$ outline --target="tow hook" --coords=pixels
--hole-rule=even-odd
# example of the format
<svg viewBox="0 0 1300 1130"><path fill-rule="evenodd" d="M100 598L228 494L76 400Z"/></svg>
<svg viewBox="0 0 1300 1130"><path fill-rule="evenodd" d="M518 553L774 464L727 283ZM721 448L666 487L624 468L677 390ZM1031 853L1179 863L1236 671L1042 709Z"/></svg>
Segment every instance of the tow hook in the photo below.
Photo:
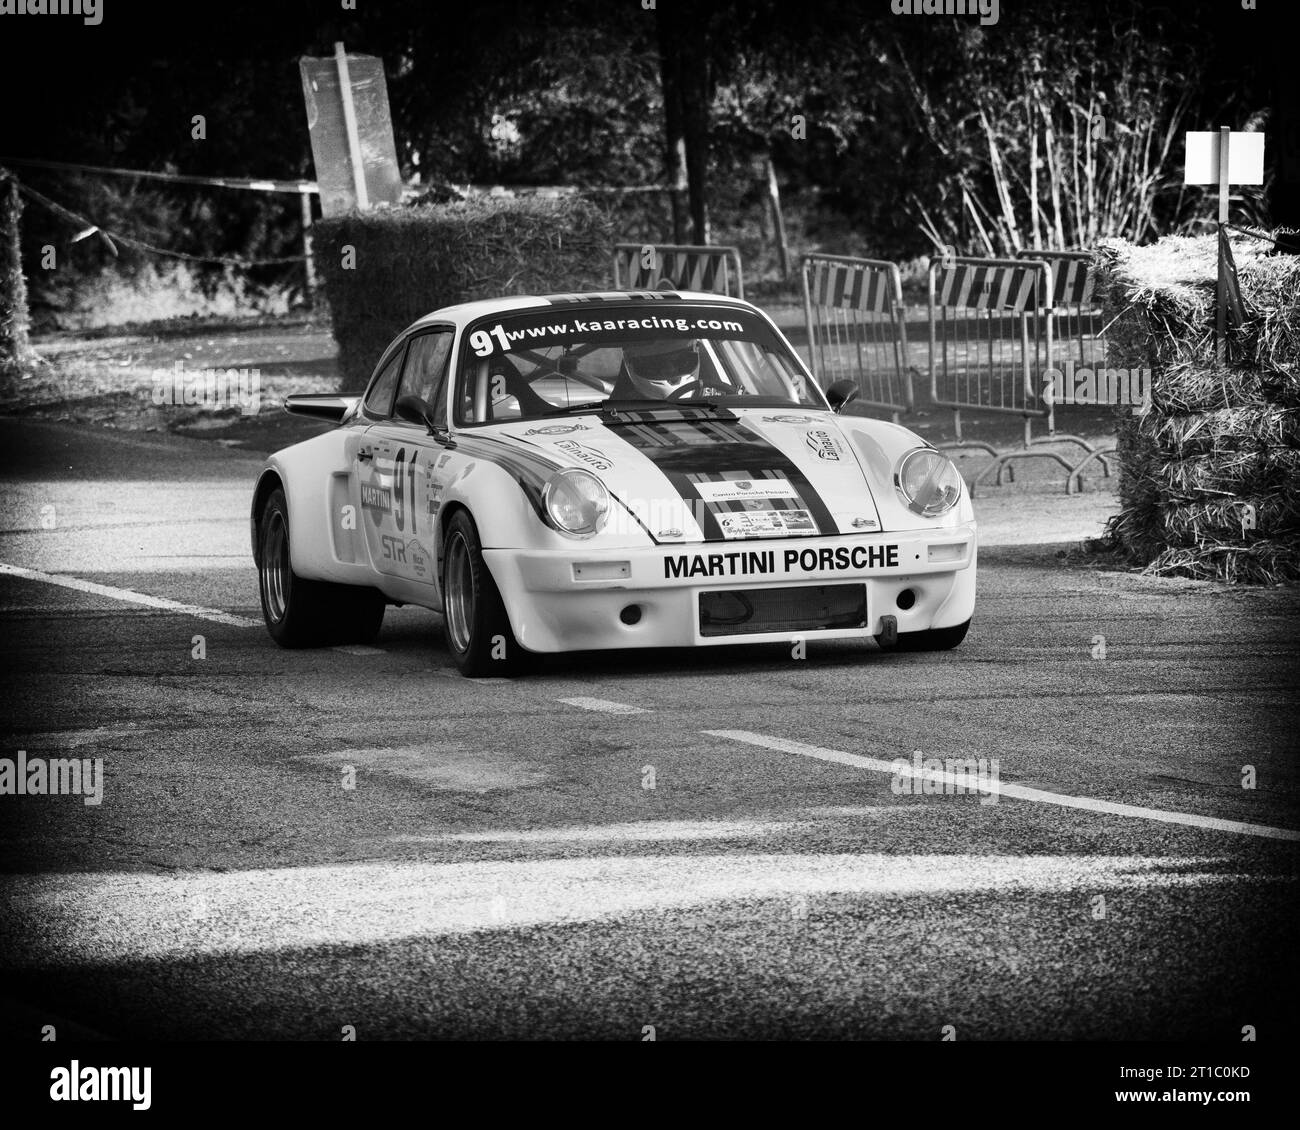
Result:
<svg viewBox="0 0 1300 1130"><path fill-rule="evenodd" d="M882 629L879 640L882 646L896 646L898 639L897 617L891 615L884 615L881 619Z"/></svg>

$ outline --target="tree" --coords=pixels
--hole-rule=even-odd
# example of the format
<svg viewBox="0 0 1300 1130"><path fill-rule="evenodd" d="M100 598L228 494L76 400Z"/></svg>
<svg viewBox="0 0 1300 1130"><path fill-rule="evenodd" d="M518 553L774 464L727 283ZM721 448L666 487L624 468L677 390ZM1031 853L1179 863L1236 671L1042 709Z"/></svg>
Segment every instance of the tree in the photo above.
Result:
<svg viewBox="0 0 1300 1130"><path fill-rule="evenodd" d="M664 114L666 183L672 187L674 240L685 243L685 219L689 215L692 241L697 244L709 243L708 178L712 98L714 94L710 53L709 13L688 0L665 0L656 10ZM688 199L684 208L681 195L684 183Z"/></svg>

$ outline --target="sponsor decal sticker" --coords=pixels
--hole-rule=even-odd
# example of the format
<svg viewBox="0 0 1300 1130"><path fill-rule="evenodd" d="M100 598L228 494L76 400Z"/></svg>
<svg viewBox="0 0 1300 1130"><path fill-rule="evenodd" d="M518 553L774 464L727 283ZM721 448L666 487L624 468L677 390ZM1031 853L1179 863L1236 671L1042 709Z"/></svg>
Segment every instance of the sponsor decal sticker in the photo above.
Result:
<svg viewBox="0 0 1300 1130"><path fill-rule="evenodd" d="M613 463L611 459L599 450L582 444L573 440L560 440L555 443L555 448L586 464L594 470L605 471L612 469Z"/></svg>
<svg viewBox="0 0 1300 1130"><path fill-rule="evenodd" d="M766 416L761 417L762 422L772 422L790 424L806 424L816 422L815 418L801 415L785 414Z"/></svg>
<svg viewBox="0 0 1300 1130"><path fill-rule="evenodd" d="M838 462L841 458L843 451L840 441L826 429L814 429L806 432L806 443L821 460Z"/></svg>
<svg viewBox="0 0 1300 1130"><path fill-rule="evenodd" d="M414 576L423 581L430 581L432 577L432 568L430 555L423 545L417 539L411 539L407 545L407 561Z"/></svg>
<svg viewBox="0 0 1300 1130"><path fill-rule="evenodd" d="M807 548L789 548L781 550L743 551L670 555L664 558L664 579L704 577L729 577L753 575L858 571L882 568L896 568L899 564L899 546L895 544L862 545Z"/></svg>
<svg viewBox="0 0 1300 1130"><path fill-rule="evenodd" d="M540 435L566 435L574 432L590 430L585 424L553 424L527 430L523 434L527 436Z"/></svg>
<svg viewBox="0 0 1300 1130"><path fill-rule="evenodd" d="M363 483L361 487L361 496L363 508L371 510L381 511L386 513L392 510L391 490L386 487Z"/></svg>
<svg viewBox="0 0 1300 1130"><path fill-rule="evenodd" d="M798 493L786 478L775 477L758 480L731 480L703 481L695 483L695 489L706 502L784 499L798 498Z"/></svg>
<svg viewBox="0 0 1300 1130"><path fill-rule="evenodd" d="M805 510L764 510L739 513L719 513L716 517L725 539L733 539L759 537L800 536L814 536L819 532L809 512Z"/></svg>

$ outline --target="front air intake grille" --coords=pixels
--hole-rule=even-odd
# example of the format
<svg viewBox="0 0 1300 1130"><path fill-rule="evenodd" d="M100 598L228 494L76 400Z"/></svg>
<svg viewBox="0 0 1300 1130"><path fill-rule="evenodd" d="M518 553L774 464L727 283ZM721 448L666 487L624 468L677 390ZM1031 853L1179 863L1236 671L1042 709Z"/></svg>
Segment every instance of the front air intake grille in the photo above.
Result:
<svg viewBox="0 0 1300 1130"><path fill-rule="evenodd" d="M840 629L867 627L866 588L863 583L747 590L707 591L699 595L699 619L701 636L708 637L784 632L805 632Z"/></svg>

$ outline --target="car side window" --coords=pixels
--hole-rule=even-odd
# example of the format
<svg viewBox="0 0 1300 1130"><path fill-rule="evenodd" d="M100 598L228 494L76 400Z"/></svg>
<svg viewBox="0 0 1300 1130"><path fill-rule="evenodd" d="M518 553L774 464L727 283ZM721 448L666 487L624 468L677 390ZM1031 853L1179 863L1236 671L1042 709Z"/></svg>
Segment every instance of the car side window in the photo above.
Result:
<svg viewBox="0 0 1300 1130"><path fill-rule="evenodd" d="M433 407L436 421L445 423L446 413L443 392L454 333L450 329L418 335L412 338L407 351L407 357L397 396L415 395Z"/></svg>
<svg viewBox="0 0 1300 1130"><path fill-rule="evenodd" d="M385 418L391 414L398 378L401 371L401 363L405 351L399 348L386 364L372 384L364 403L365 410L368 415Z"/></svg>

